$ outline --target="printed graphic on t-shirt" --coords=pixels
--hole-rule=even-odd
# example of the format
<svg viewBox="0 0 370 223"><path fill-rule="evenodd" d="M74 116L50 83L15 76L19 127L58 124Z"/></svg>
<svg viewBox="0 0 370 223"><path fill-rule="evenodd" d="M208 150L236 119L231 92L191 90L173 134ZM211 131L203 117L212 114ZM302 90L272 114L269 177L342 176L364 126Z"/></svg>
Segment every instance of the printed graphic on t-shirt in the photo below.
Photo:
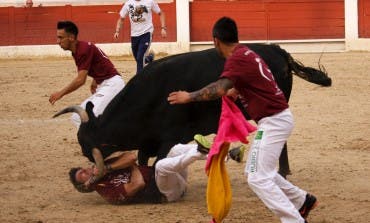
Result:
<svg viewBox="0 0 370 223"><path fill-rule="evenodd" d="M145 17L143 15L144 13L148 13L148 10L145 5L139 5L135 7L133 4L130 4L129 7L129 13L132 21L135 22L143 22L145 21Z"/></svg>
<svg viewBox="0 0 370 223"><path fill-rule="evenodd" d="M110 183L116 187L120 186L122 184L127 184L130 180L129 181L130 177L130 173L129 172L125 172L127 173L120 174L111 180Z"/></svg>

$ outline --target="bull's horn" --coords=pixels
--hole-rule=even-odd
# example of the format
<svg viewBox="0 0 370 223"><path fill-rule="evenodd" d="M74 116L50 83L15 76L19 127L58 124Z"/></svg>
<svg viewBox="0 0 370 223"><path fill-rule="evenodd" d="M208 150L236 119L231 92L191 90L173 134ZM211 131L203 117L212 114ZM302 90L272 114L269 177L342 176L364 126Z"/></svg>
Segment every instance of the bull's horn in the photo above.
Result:
<svg viewBox="0 0 370 223"><path fill-rule="evenodd" d="M98 173L97 178L100 179L103 175L104 177L104 162L102 154L100 150L96 148L93 148L92 151L92 155L95 161L95 164L98 170Z"/></svg>
<svg viewBox="0 0 370 223"><path fill-rule="evenodd" d="M80 116L81 122L88 122L89 120L88 114L87 113L81 106L75 105L74 106L70 106L65 108L54 115L53 118L54 118L60 115L71 112L75 112L76 113Z"/></svg>

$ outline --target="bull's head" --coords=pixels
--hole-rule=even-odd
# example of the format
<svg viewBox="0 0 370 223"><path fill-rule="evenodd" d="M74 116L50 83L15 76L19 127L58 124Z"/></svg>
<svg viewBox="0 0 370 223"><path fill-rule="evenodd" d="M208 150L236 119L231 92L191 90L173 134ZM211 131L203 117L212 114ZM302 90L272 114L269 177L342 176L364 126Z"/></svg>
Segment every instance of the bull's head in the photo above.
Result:
<svg viewBox="0 0 370 223"><path fill-rule="evenodd" d="M80 117L82 124L84 124L88 122L89 121L89 117L87 112L80 106L76 105L72 106L67 107L60 111L56 113L53 117L54 118L66 113L73 112L77 113ZM94 159L97 169L98 167L98 171L99 175L95 176L98 178L96 179L100 179L103 175L104 171L104 162L103 157L101 151L97 148L95 146L92 150L92 155ZM91 104L88 104L89 108L92 110L93 105L89 102Z"/></svg>

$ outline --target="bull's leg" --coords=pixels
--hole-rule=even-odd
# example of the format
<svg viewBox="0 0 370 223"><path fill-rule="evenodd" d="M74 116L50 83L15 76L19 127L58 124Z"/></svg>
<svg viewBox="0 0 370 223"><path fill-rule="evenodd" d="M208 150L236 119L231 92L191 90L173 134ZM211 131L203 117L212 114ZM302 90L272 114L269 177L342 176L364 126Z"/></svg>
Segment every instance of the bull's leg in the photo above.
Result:
<svg viewBox="0 0 370 223"><path fill-rule="evenodd" d="M148 163L150 156L144 152L145 151L140 150L138 152L138 164L140 165L147 166L148 164Z"/></svg>
<svg viewBox="0 0 370 223"><path fill-rule="evenodd" d="M279 162L279 174L285 178L286 178L286 176L291 174L290 168L289 165L288 155L287 148L287 143L285 143L281 153L280 155Z"/></svg>
<svg viewBox="0 0 370 223"><path fill-rule="evenodd" d="M163 142L160 147L157 153L157 157L155 161L154 165L160 160L167 157L167 156L169 152L172 148L173 146L177 144L178 143L172 142Z"/></svg>

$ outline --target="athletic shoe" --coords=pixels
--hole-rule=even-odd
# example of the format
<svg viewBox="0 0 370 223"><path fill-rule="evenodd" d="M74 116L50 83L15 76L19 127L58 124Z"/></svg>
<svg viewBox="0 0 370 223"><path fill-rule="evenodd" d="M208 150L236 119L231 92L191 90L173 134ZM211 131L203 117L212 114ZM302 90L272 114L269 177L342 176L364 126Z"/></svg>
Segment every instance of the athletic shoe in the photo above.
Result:
<svg viewBox="0 0 370 223"><path fill-rule="evenodd" d="M310 211L317 207L318 206L318 202L315 196L311 195L312 194L307 193L305 201L301 208L299 210L300 213L303 218L306 219L308 216Z"/></svg>
<svg viewBox="0 0 370 223"><path fill-rule="evenodd" d="M149 53L145 58L145 62L146 64L150 63L154 60L155 56L153 52L152 51L150 52Z"/></svg>
<svg viewBox="0 0 370 223"><path fill-rule="evenodd" d="M194 137L195 142L198 144L197 150L201 153L204 154L208 154L211 147L211 143L202 135L198 134L197 133Z"/></svg>
<svg viewBox="0 0 370 223"><path fill-rule="evenodd" d="M243 145L241 145L241 146L233 148L229 150L228 155L231 159L239 163L243 161L244 154L245 150L245 146Z"/></svg>

